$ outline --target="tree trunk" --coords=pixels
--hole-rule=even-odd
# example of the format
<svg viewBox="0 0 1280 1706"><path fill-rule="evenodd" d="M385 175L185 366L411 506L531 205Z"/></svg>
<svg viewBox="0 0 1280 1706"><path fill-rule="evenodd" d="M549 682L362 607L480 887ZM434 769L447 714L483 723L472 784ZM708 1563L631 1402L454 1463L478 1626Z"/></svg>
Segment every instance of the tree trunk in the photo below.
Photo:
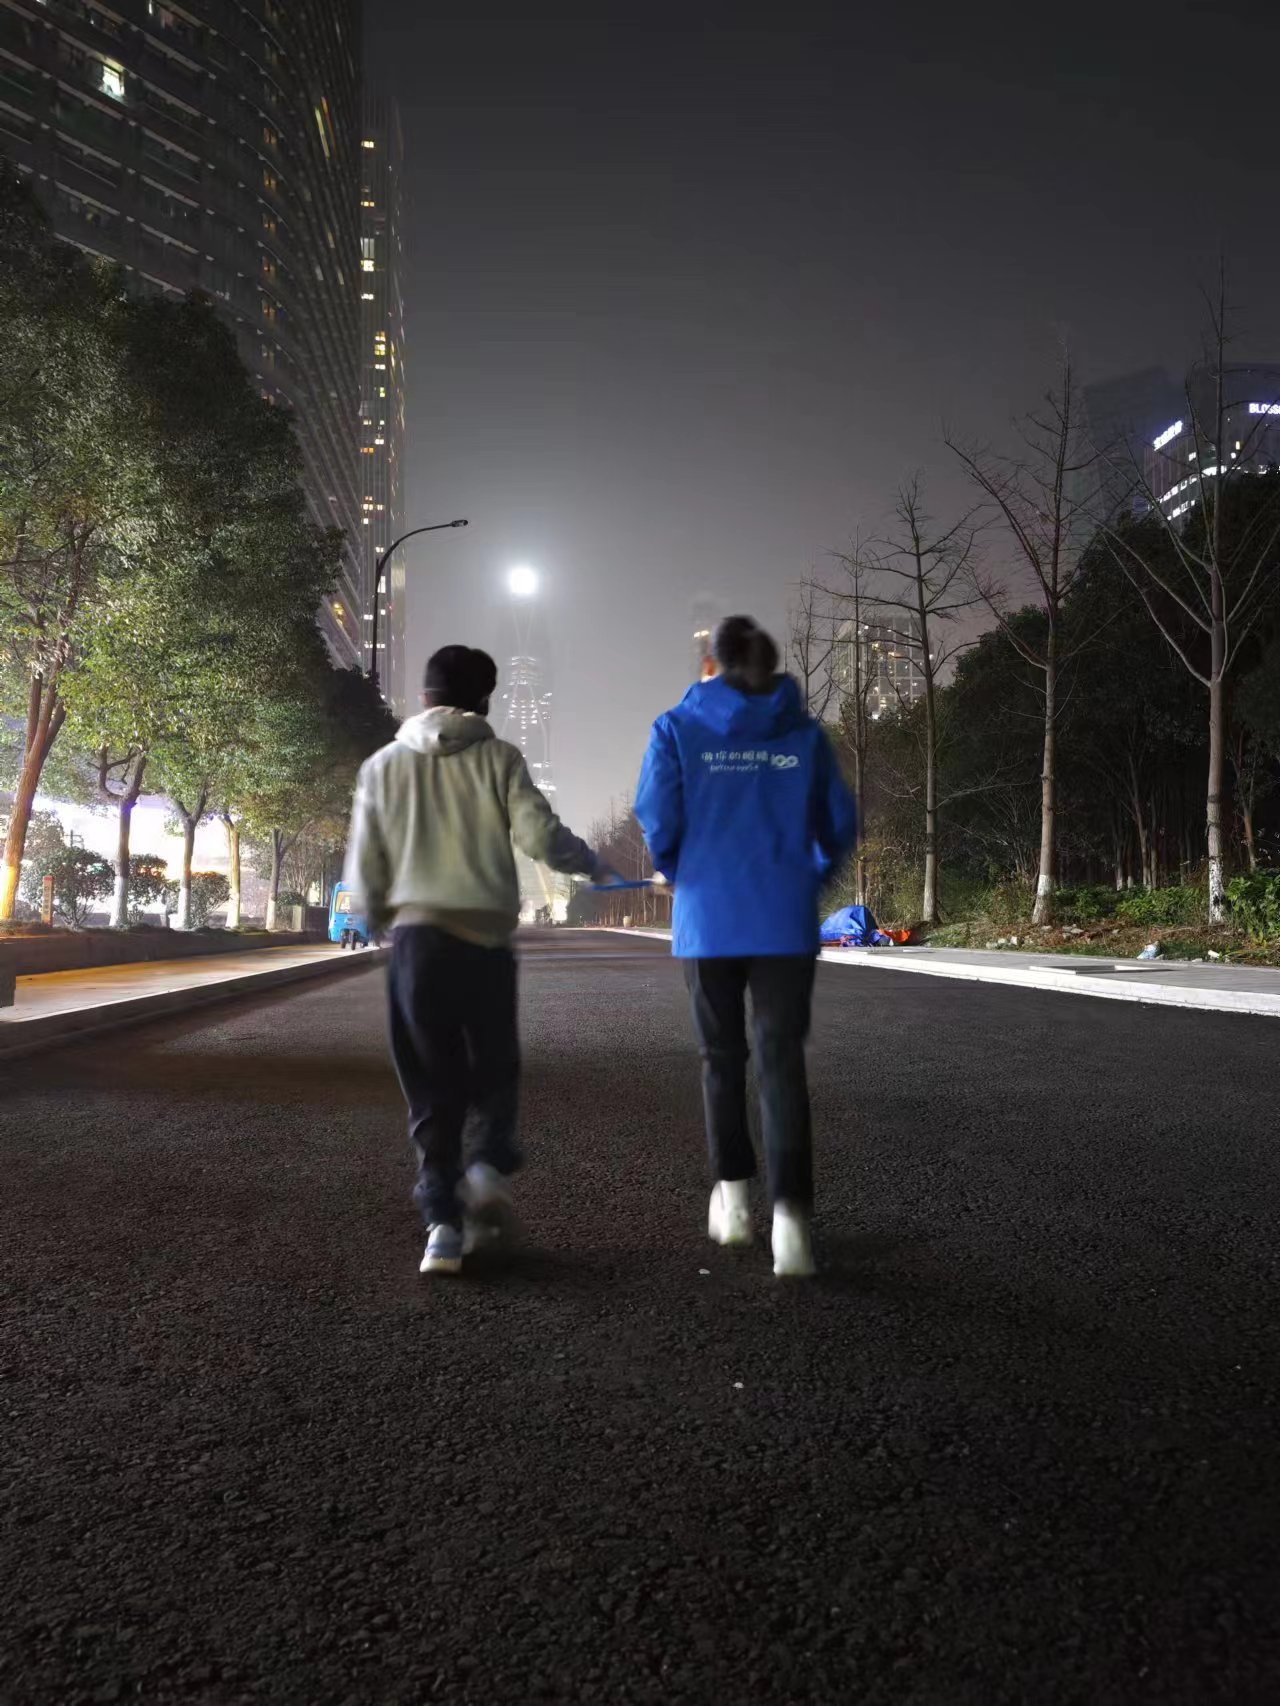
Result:
<svg viewBox="0 0 1280 1706"><path fill-rule="evenodd" d="M229 895L226 918L226 927L231 930L240 929L242 921L242 891L241 836L240 826L227 812L222 817L227 839Z"/></svg>
<svg viewBox="0 0 1280 1706"><path fill-rule="evenodd" d="M864 758L862 737L855 704L855 723L853 745L854 793L857 806L857 820L855 854L855 904L866 905L866 866L862 817Z"/></svg>
<svg viewBox="0 0 1280 1706"><path fill-rule="evenodd" d="M174 805L183 827L183 853L178 902L177 928L185 931L192 929L192 871L194 859L194 845L197 829L204 816L208 802L207 785L189 810L175 799Z"/></svg>
<svg viewBox="0 0 1280 1706"><path fill-rule="evenodd" d="M283 859L283 834L274 828L271 832L271 861L265 923L267 931L274 931L277 927L278 899L281 879Z"/></svg>
<svg viewBox="0 0 1280 1706"><path fill-rule="evenodd" d="M194 845L196 829L196 818L183 812L183 852L178 901L177 928L185 932L192 928L192 872L194 857Z"/></svg>
<svg viewBox="0 0 1280 1706"><path fill-rule="evenodd" d="M932 710L931 683L926 690L926 768L925 791L925 849L922 906L922 923L935 926L939 920L938 892L937 808L936 746Z"/></svg>
<svg viewBox="0 0 1280 1706"><path fill-rule="evenodd" d="M53 743L65 719L65 710L57 694L56 684L46 687L41 677L35 677L30 684L23 757L15 789L0 871L0 921L12 920L15 912L27 833L42 773Z"/></svg>
<svg viewBox="0 0 1280 1706"><path fill-rule="evenodd" d="M928 612L925 593L924 571L917 556L916 572L917 618L919 623L921 663L925 678L926 764L925 793L925 851L922 905L922 923L935 926L939 921L937 762L938 749L936 700Z"/></svg>
<svg viewBox="0 0 1280 1706"><path fill-rule="evenodd" d="M1209 683L1209 754L1206 823L1209 876L1209 922L1220 925L1226 918L1224 855L1222 814L1226 739L1226 693L1221 673L1216 668ZM1220 637L1215 633L1215 651Z"/></svg>
<svg viewBox="0 0 1280 1706"><path fill-rule="evenodd" d="M117 843L112 907L109 922L110 929L125 930L129 922L130 856L131 821L135 801L126 794L119 797L117 803Z"/></svg>
<svg viewBox="0 0 1280 1706"><path fill-rule="evenodd" d="M121 930L128 928L129 919L131 821L133 810L140 796L148 756L141 752L131 755L125 764L122 792L116 793L108 786L109 754L105 747L100 755L99 774L99 790L103 798L115 806L117 811L117 845L115 861L115 877L110 922L110 928Z"/></svg>
<svg viewBox="0 0 1280 1706"><path fill-rule="evenodd" d="M1056 634L1051 624L1048 634L1045 661L1045 707L1042 779L1040 863L1032 922L1038 926L1051 923L1056 881Z"/></svg>
<svg viewBox="0 0 1280 1706"><path fill-rule="evenodd" d="M10 920L14 916L20 879L23 854L39 779L39 769L33 764L24 762L14 794L5 842L3 868L0 872L0 920Z"/></svg>

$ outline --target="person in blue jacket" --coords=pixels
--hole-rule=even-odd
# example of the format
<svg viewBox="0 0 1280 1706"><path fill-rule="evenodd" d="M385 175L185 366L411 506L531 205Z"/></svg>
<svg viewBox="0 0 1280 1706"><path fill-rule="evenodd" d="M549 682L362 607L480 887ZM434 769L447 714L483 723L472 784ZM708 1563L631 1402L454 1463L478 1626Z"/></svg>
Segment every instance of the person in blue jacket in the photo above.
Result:
<svg viewBox="0 0 1280 1706"><path fill-rule="evenodd" d="M819 892L826 879L854 848L857 810L824 730L805 712L796 683L778 672L777 645L751 618L736 615L720 623L712 642L717 674L692 686L680 704L654 723L634 805L657 871L674 885L674 954L684 962L702 1060L707 1135L714 1180L708 1226L710 1238L725 1246L751 1241L749 1183L757 1168L747 1120L745 999L750 992L768 1182L773 1211L772 1246L776 1275L804 1277L814 1272L808 1228L813 1198L810 1113L804 1053L819 944Z"/></svg>

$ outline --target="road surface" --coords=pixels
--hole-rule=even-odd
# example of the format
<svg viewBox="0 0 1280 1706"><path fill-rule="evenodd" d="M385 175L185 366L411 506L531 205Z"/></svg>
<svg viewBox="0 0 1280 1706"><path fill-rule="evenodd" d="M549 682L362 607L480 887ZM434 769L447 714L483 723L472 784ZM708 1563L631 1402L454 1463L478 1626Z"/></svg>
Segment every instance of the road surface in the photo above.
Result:
<svg viewBox="0 0 1280 1706"><path fill-rule="evenodd" d="M764 1254L708 1247L697 1078L679 977L659 943L554 933L525 943L529 1247L518 1260L453 1281L421 1279L397 1092L384 1056L378 973L247 1002L6 1067L0 1092L2 1352L0 1487L0 1700L13 1701L563 1702L1273 1702L1280 1697L1280 1552L1277 1034L1272 1020L1171 1012L837 967L821 967L812 1071L820 1152L822 1282L780 1288Z"/></svg>

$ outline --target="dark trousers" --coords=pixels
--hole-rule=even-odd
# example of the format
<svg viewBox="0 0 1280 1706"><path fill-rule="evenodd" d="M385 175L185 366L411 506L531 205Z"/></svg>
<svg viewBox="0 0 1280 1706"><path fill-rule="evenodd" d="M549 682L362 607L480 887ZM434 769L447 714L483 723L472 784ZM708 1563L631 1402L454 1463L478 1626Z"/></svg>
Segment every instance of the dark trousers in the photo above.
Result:
<svg viewBox="0 0 1280 1706"><path fill-rule="evenodd" d="M763 1135L770 1199L810 1207L813 1195L810 1111L804 1049L809 1030L816 960L809 955L747 958L709 958L684 961L702 1059L707 1136L713 1175L717 1180L742 1180L755 1176L756 1162L748 1127L746 1073L749 1052L746 1035L745 998L750 991Z"/></svg>
<svg viewBox="0 0 1280 1706"><path fill-rule="evenodd" d="M505 1175L516 1171L522 1159L516 1144L519 1070L516 961L510 949L475 946L431 926L407 926L394 930L389 978L391 1049L409 1112L409 1134L418 1155L419 1169L413 1195L426 1223L461 1225L462 1215L457 1190L464 1166L463 1137L469 1115L473 1125L470 1161L485 1161Z"/></svg>

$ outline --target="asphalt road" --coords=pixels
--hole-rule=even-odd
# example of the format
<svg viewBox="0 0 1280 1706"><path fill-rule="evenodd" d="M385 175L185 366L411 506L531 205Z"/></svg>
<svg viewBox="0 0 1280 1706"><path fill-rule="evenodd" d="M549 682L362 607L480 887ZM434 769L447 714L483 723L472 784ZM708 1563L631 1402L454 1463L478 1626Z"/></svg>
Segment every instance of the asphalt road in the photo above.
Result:
<svg viewBox="0 0 1280 1706"><path fill-rule="evenodd" d="M812 1287L777 1285L765 1254L708 1247L697 1075L678 974L657 943L559 935L525 944L527 1250L456 1281L422 1279L397 1091L384 1058L379 974L228 1007L1 1069L0 1700L25 1704L94 1701L484 1702L1269 1702L1280 1699L1278 1026L1267 1020L1165 1011L840 967L821 967L813 1061L824 1278Z"/></svg>

